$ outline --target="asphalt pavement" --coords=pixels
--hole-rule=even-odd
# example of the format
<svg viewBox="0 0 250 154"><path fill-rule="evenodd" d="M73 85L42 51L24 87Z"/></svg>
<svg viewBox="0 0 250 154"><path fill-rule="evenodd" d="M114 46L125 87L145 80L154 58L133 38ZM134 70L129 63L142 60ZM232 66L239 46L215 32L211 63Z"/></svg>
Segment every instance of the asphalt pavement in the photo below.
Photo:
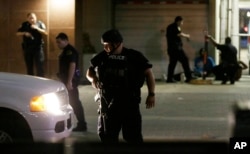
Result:
<svg viewBox="0 0 250 154"><path fill-rule="evenodd" d="M147 89L146 85L143 86L142 91L141 111L143 123L142 124L142 131L145 142L157 141L158 142L171 142L175 141L196 142L219 142L228 143L232 134L233 118L232 106L236 103L248 101L250 100L250 76L244 74L242 78L233 85L229 84L221 86L220 81L212 81L212 84L203 84L177 83L166 83L163 81L156 81L156 106L151 109L146 109L145 103L145 99L147 95ZM94 102L94 98L96 91L91 85L87 83L79 86L80 98L84 107L86 119L88 126L88 132L73 132L70 137L65 140L65 146L67 153L73 152L72 151L73 144L79 142L100 142L96 133L97 117L98 116L97 111L98 104ZM121 143L122 141L122 135L121 137Z"/></svg>

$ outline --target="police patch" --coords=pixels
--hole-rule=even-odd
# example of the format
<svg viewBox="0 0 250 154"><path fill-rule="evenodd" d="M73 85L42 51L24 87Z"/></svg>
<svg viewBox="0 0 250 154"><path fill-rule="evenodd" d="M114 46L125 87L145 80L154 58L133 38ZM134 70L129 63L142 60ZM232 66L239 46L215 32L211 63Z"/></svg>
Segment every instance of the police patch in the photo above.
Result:
<svg viewBox="0 0 250 154"><path fill-rule="evenodd" d="M39 20L40 26L40 28L45 29L46 29L46 27L44 23L40 21Z"/></svg>

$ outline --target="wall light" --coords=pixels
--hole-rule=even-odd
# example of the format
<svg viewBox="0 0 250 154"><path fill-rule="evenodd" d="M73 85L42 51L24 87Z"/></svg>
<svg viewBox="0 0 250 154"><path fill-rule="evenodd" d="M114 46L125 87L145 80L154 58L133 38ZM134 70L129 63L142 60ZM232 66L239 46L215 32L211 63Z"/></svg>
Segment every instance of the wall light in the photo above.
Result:
<svg viewBox="0 0 250 154"><path fill-rule="evenodd" d="M54 8L59 9L66 9L69 5L70 7L73 1L74 3L74 0L50 0L51 6ZM64 10L60 10L62 11Z"/></svg>

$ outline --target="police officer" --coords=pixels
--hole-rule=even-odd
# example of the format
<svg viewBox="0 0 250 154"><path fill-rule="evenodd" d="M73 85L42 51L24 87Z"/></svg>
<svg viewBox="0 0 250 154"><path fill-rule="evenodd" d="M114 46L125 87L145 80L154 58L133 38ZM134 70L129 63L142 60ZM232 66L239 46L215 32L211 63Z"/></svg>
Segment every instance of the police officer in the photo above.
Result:
<svg viewBox="0 0 250 154"><path fill-rule="evenodd" d="M37 18L35 13L28 13L27 16L27 21L23 22L16 34L18 36L23 36L22 48L23 50L24 58L27 70L27 74L30 75L34 75L34 64L35 62L36 71L36 75L42 77L44 77L44 53L43 49L44 43L42 36L43 35L47 35L46 28L45 24L41 21L37 21Z"/></svg>
<svg viewBox="0 0 250 154"><path fill-rule="evenodd" d="M219 51L220 49L221 55L220 53L221 62L219 66L219 72L222 76L222 83L220 84L226 84L228 80L232 84L236 83L235 82L235 78L238 67L237 52L237 50L235 46L231 44L231 39L230 37L226 37L225 40L225 44L220 44L216 42L214 38L210 35L206 35L206 36Z"/></svg>
<svg viewBox="0 0 250 154"><path fill-rule="evenodd" d="M155 104L155 96L154 92L155 88L155 82L152 70L152 65L145 56L138 51L123 47L123 39L118 30L112 29L102 34L102 43L105 49L91 59L91 65L86 74L87 79L91 82L94 88L98 89L100 97L100 105L98 123L98 133L102 142L107 143L117 143L119 138L119 133L122 129L123 139L129 143L143 143L143 138L141 133L142 121L139 105L141 100L141 93L140 89L146 79L148 90L148 95L146 101L146 108L152 108Z"/></svg>
<svg viewBox="0 0 250 154"><path fill-rule="evenodd" d="M79 131L83 132L87 131L87 125L85 120L84 109L81 102L79 98L79 92L78 87L80 78L80 74L78 62L78 51L70 44L69 43L68 36L64 33L59 33L56 38L56 42L58 46L62 51L60 55L59 56L59 71L58 76L60 80L64 83L68 90L69 96L70 105L71 105L78 121L77 126L72 130L75 131Z"/></svg>
<svg viewBox="0 0 250 154"><path fill-rule="evenodd" d="M166 36L168 49L169 61L167 79L166 83L171 83L176 82L173 80L174 70L178 61L181 63L184 70L185 75L186 79L186 82L190 82L193 78L192 79L191 71L189 65L188 59L183 49L183 47L182 38L186 38L189 39L191 35L187 34L186 34L181 31L181 27L183 23L183 19L181 16L177 16L174 22L167 26L166 31Z"/></svg>

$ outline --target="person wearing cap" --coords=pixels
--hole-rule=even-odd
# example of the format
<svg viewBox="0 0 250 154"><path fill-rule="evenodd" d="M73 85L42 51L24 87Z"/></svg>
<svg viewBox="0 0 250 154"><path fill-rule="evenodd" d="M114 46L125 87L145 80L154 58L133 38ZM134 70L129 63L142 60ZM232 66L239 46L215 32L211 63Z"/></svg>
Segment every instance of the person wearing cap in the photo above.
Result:
<svg viewBox="0 0 250 154"><path fill-rule="evenodd" d="M176 81L173 80L174 72L175 68L178 61L181 63L184 70L184 73L186 78L186 82L190 82L190 80L192 80L191 70L190 68L188 59L183 49L182 37L183 38L189 39L191 35L187 34L186 34L181 31L181 27L183 23L183 19L181 16L177 16L174 22L167 26L166 31L167 46L167 50L169 57L169 61L167 78L166 82L168 83L172 83Z"/></svg>
<svg viewBox="0 0 250 154"><path fill-rule="evenodd" d="M22 36L23 38L22 46L24 58L28 75L35 75L33 66L34 67L35 65L36 71L36 75L42 77L44 77L44 56L43 45L44 47L43 35L47 35L46 27L44 23L42 21L38 21L35 13L28 13L27 16L27 21L23 22L19 28L16 34L18 36Z"/></svg>
<svg viewBox="0 0 250 154"><path fill-rule="evenodd" d="M79 97L79 92L78 88L80 77L79 65L78 60L79 56L78 52L69 42L68 36L64 33L59 33L56 37L56 41L58 48L62 50L61 54L59 56L59 72L57 73L58 77L65 85L68 91L69 97L69 102L73 109L77 119L77 126L72 130L75 131L79 131L83 132L87 131L87 125L85 120L84 109Z"/></svg>
<svg viewBox="0 0 250 154"><path fill-rule="evenodd" d="M104 33L101 38L101 42L104 46L104 50L100 52L89 61L91 65L87 71L86 74L87 79L92 83L93 87L97 89L99 97L98 101L99 105L98 130L98 134L102 142L107 143L115 143L119 142L119 132L122 130L123 139L129 143L143 143L142 128L142 119L139 105L141 101L141 88L146 80L146 82L148 93L146 100L146 108L149 109L155 106L155 80L152 71L152 65L146 57L140 52L133 49L130 49L123 46L123 38L119 31L115 29L111 29Z"/></svg>

